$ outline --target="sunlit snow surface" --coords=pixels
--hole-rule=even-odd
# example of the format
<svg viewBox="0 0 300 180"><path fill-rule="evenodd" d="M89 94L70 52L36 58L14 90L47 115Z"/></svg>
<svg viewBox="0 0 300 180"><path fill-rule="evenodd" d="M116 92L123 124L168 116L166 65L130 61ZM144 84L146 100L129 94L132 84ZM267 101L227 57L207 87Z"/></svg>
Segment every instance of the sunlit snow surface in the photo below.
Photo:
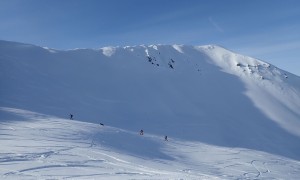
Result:
<svg viewBox="0 0 300 180"><path fill-rule="evenodd" d="M166 142L162 136L145 133L142 137L138 133L107 126L52 117L32 112L9 108L1 108L1 113L7 116L1 118L0 130L1 134L0 145L0 175L1 179L117 179L295 179L299 178L300 162L286 158L258 151L239 148L228 148L209 145L198 142L191 142L170 138Z"/></svg>
<svg viewBox="0 0 300 180"><path fill-rule="evenodd" d="M300 174L300 78L266 62L232 52L219 46L154 45L146 46L107 47L96 49L57 50L19 43L0 41L0 179L221 179L298 179ZM143 136L138 135L141 128L146 132ZM68 120L70 113L74 114L74 120ZM166 134L170 141L163 141Z"/></svg>

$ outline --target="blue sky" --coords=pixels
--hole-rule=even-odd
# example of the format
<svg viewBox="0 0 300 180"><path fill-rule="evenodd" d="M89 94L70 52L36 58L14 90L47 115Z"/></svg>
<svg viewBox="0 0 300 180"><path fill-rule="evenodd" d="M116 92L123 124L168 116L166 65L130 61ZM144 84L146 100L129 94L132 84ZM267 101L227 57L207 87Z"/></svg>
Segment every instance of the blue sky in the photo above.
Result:
<svg viewBox="0 0 300 180"><path fill-rule="evenodd" d="M27 43L59 49L86 48L97 48L105 46L118 46L148 44L180 44L195 45L218 44L230 50L266 61L300 76L300 0L294 0L167 0L50 0L0 0L0 39Z"/></svg>

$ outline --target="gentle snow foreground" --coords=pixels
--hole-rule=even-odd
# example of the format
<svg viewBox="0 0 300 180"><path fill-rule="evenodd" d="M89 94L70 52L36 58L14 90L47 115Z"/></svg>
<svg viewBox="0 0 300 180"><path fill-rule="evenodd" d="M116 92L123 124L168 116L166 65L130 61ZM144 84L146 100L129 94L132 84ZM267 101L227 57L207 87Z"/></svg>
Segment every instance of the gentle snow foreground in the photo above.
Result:
<svg viewBox="0 0 300 180"><path fill-rule="evenodd" d="M218 46L153 45L147 46L108 47L97 49L80 49L64 51L13 42L0 41L0 179L299 179L300 172L300 78L273 65L260 60L234 53ZM74 120L68 120L70 113L74 115ZM140 129L144 129L144 136L139 135ZM167 134L168 141L163 140Z"/></svg>
<svg viewBox="0 0 300 180"><path fill-rule="evenodd" d="M10 116L10 121L1 120L0 128L1 132L0 169L1 179L96 179L232 179L271 179L275 177L279 179L295 179L299 178L300 162L263 152L240 148L228 148L177 139L171 139L164 141L163 136L148 134L141 136L137 133L107 126L52 117L23 110L7 108L1 108L1 113L15 116Z"/></svg>

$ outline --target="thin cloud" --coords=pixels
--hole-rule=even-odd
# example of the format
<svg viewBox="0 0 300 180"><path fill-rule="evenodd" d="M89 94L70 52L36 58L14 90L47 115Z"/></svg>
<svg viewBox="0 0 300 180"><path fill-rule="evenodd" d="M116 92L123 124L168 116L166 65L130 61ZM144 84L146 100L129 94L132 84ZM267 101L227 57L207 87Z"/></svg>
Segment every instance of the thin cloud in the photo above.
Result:
<svg viewBox="0 0 300 180"><path fill-rule="evenodd" d="M222 28L214 21L212 17L209 17L209 22L214 26L216 30L222 33L224 32L223 28Z"/></svg>

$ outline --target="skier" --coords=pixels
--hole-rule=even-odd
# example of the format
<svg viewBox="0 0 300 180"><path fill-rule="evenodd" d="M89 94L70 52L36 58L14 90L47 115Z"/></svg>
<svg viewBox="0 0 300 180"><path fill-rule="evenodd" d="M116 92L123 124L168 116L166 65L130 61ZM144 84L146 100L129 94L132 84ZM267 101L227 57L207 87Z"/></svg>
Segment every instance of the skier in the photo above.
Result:
<svg viewBox="0 0 300 180"><path fill-rule="evenodd" d="M165 141L168 141L168 137L166 135L165 137Z"/></svg>
<svg viewBox="0 0 300 180"><path fill-rule="evenodd" d="M99 124L102 126L104 126L104 124L102 123Z"/></svg>
<svg viewBox="0 0 300 180"><path fill-rule="evenodd" d="M70 114L70 119L73 120L73 114Z"/></svg>
<svg viewBox="0 0 300 180"><path fill-rule="evenodd" d="M143 135L144 133L144 131L142 130L140 130L140 135Z"/></svg>

